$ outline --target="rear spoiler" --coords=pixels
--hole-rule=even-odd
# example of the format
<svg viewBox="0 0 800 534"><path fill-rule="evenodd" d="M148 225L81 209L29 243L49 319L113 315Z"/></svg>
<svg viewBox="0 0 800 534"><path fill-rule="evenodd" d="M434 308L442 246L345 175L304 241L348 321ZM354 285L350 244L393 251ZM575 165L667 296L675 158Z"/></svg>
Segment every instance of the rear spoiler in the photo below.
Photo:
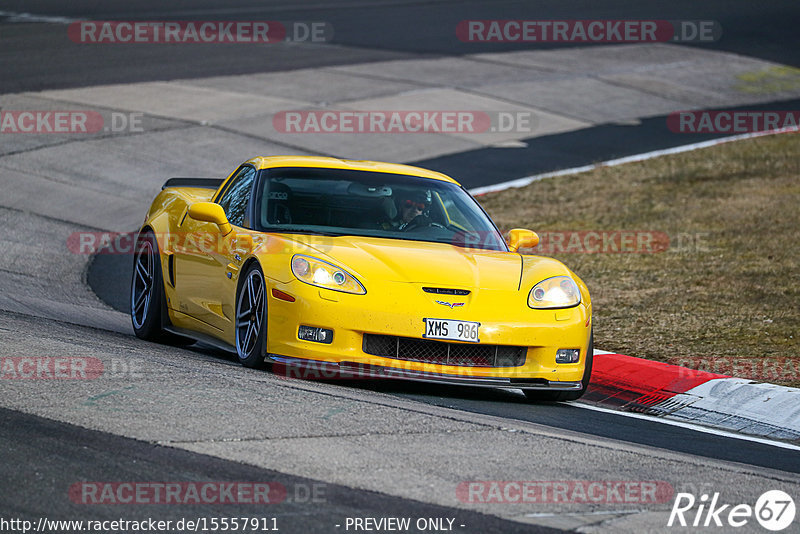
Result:
<svg viewBox="0 0 800 534"><path fill-rule="evenodd" d="M169 187L190 187L214 189L214 190L218 189L225 179L207 178L193 178L175 177L167 180L162 186L162 190Z"/></svg>

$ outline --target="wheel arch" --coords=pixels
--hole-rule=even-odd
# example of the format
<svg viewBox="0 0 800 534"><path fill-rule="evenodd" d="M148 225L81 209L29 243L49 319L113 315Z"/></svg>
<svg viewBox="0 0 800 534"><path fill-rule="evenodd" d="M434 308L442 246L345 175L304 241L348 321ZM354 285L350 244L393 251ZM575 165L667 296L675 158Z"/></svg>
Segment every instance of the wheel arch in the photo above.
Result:
<svg viewBox="0 0 800 534"><path fill-rule="evenodd" d="M263 267L256 256L251 256L245 260L241 267L239 273L241 274L238 276L237 283L236 291L237 299L244 280L244 275L250 268L254 263L258 265L263 274ZM265 274L264 279L265 286L267 286L266 276Z"/></svg>

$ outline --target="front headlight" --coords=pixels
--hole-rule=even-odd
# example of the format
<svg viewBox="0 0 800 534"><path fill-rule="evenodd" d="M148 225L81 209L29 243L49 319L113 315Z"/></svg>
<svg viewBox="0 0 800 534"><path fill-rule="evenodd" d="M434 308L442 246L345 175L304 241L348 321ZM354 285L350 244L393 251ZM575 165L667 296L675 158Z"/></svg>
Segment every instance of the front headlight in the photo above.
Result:
<svg viewBox="0 0 800 534"><path fill-rule="evenodd" d="M319 259L298 254L294 256L291 261L291 270L298 280L315 286L338 291L357 294L365 294L366 291L362 284L354 277L342 269L334 265Z"/></svg>
<svg viewBox="0 0 800 534"><path fill-rule="evenodd" d="M528 305L532 308L538 309L561 308L566 308L576 306L580 303L581 297L579 289L574 281L568 276L556 276L542 281L535 285L530 292L528 298Z"/></svg>

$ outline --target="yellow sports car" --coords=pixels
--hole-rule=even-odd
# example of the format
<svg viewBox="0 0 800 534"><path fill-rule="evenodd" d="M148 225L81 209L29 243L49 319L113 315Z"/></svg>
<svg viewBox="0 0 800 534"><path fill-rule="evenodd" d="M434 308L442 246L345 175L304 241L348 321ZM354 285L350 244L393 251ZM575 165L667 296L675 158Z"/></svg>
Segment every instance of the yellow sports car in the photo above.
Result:
<svg viewBox="0 0 800 534"><path fill-rule="evenodd" d="M131 317L137 337L162 341L175 336L208 342L235 352L243 366L260 367L270 363L297 376L332 373L345 377L379 377L522 389L530 399L575 400L587 389L592 367L591 299L584 283L563 264L551 258L521 254L518 249L536 246L539 237L531 230L511 229L507 242L476 200L452 178L429 170L405 165L315 157L256 157L239 166L226 180L175 178L168 180L153 202L138 235L131 288Z"/></svg>

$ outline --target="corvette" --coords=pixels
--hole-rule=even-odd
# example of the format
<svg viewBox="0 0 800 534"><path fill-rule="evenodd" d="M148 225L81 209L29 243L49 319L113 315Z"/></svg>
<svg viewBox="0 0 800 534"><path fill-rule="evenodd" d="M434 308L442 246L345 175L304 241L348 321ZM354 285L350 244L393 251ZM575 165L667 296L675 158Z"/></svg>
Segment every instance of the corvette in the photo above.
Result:
<svg viewBox="0 0 800 534"><path fill-rule="evenodd" d="M240 165L227 179L175 178L168 180L153 202L137 235L130 303L132 323L136 336L150 341L200 340L234 352L244 366L336 372L344 376L376 377L518 389L534 400L575 400L586 391L591 373L593 349L590 294L585 284L562 263L551 258L519 253L520 249L535 247L539 237L530 230L512 229L506 240L476 200L453 179L441 173L405 165L318 157L280 156L254 158Z"/></svg>

